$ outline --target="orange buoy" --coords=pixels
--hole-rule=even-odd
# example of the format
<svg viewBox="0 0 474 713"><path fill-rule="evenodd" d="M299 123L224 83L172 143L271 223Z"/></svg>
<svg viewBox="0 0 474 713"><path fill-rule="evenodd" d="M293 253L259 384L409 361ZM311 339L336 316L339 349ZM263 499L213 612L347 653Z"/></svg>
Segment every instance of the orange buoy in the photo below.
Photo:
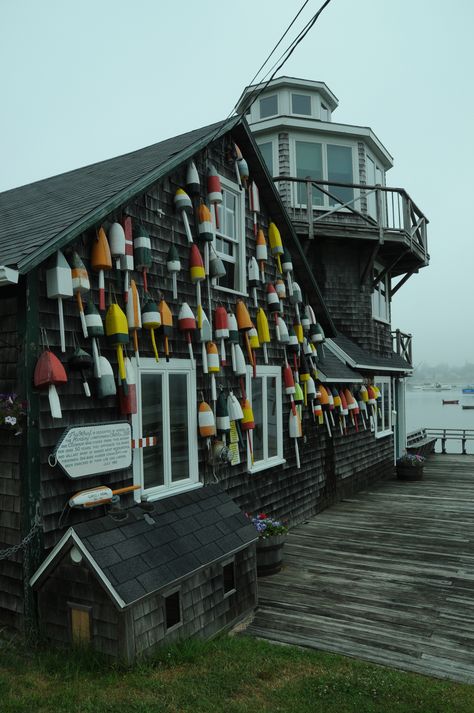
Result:
<svg viewBox="0 0 474 713"><path fill-rule="evenodd" d="M102 226L101 226L98 231L92 247L91 258L91 265L93 270L99 273L99 309L104 312L106 308L105 299L105 282L104 271L112 270L112 258L109 246L105 232Z"/></svg>

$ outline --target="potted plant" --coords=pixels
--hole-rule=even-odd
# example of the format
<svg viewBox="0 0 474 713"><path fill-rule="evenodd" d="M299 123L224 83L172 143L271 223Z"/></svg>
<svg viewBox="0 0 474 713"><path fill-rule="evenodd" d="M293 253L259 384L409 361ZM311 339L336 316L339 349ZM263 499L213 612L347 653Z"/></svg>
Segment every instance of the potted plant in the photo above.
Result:
<svg viewBox="0 0 474 713"><path fill-rule="evenodd" d="M21 401L16 393L8 393L6 394L0 394L0 428L11 431L15 435L20 435L22 432L22 425L23 419L26 414L26 402Z"/></svg>
<svg viewBox="0 0 474 713"><path fill-rule="evenodd" d="M397 478L401 480L411 481L420 480L423 478L423 468L425 459L422 455L406 453L398 458L396 462Z"/></svg>
<svg viewBox="0 0 474 713"><path fill-rule="evenodd" d="M258 537L256 552L257 552L257 572L258 576L266 576L279 572L282 566L283 548L288 530L287 525L282 522L271 517L265 513L260 513L249 518L257 531Z"/></svg>

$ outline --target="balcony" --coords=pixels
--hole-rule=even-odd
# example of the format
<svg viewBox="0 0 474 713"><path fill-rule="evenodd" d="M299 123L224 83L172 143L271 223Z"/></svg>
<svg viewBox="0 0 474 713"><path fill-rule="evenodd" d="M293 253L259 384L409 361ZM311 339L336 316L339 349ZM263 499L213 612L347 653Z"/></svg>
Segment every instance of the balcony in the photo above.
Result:
<svg viewBox="0 0 474 713"><path fill-rule="evenodd" d="M412 354L412 344L413 338L411 334L403 333L398 329L391 332L392 339L393 351L399 356L403 358L413 367Z"/></svg>
<svg viewBox="0 0 474 713"><path fill-rule="evenodd" d="M379 253L384 258L392 276L416 272L430 262L427 246L427 219L404 189L377 185L340 183L309 179L300 179L288 176L279 176L274 178L283 201L298 234L305 235L311 240L319 237L355 239L374 243L373 254ZM352 196L346 201L344 196Z"/></svg>

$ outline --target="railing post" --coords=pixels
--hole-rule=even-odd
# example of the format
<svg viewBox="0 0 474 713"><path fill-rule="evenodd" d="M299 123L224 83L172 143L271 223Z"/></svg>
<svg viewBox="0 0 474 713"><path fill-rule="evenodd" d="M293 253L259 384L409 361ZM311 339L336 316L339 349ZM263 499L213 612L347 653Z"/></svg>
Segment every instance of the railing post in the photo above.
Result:
<svg viewBox="0 0 474 713"><path fill-rule="evenodd" d="M443 435L441 441L442 446L442 450L441 452L442 454L446 454L446 431L444 428L443 433Z"/></svg>
<svg viewBox="0 0 474 713"><path fill-rule="evenodd" d="M307 195L306 199L307 209L308 235L309 240L314 238L314 220L312 198L313 191L312 184L312 180L308 176L306 180Z"/></svg>
<svg viewBox="0 0 474 713"><path fill-rule="evenodd" d="M467 454L466 449L466 434L465 430L463 430L462 443L462 454L465 455Z"/></svg>
<svg viewBox="0 0 474 713"><path fill-rule="evenodd" d="M382 204L382 194L380 188L381 187L377 187L376 192L376 202L377 218L379 230L379 242L381 246L384 242L383 215Z"/></svg>

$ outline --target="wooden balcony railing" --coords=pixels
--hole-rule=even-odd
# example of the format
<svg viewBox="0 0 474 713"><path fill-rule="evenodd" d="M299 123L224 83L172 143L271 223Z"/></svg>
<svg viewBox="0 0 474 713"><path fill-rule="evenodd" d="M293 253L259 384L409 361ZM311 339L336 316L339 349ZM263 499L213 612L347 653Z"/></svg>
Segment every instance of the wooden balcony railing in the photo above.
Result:
<svg viewBox="0 0 474 713"><path fill-rule="evenodd" d="M398 329L391 332L392 340L393 351L398 355L405 359L411 366L413 365L412 356L412 342L413 338L411 334L407 334L402 332Z"/></svg>
<svg viewBox="0 0 474 713"><path fill-rule="evenodd" d="M378 233L379 241L382 245L387 235L403 235L412 249L415 248L427 262L428 258L427 243L427 219L404 189L375 185L322 181L309 178L303 179L286 176L278 176L273 179L277 184L283 201L292 219L304 221L308 224L308 234L310 238L314 237L318 224L332 222L344 211L343 223L347 225L351 220L358 225L364 224L370 229ZM352 197L346 201L338 197L336 189L351 189Z"/></svg>

